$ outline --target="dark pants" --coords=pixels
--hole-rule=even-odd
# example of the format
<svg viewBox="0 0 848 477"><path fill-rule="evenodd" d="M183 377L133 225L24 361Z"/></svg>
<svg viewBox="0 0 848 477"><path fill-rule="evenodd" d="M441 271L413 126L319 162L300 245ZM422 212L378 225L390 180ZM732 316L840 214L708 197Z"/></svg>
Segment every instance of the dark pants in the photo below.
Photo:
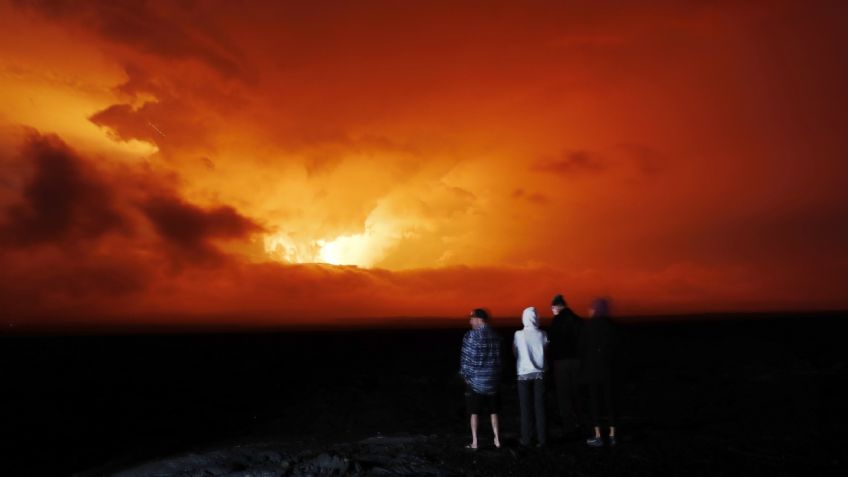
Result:
<svg viewBox="0 0 848 477"><path fill-rule="evenodd" d="M599 379L590 380L587 384L588 397L591 422L591 426L601 427L600 408L603 403L607 413L609 426L615 426L615 411L613 387L611 376L603 376Z"/></svg>
<svg viewBox="0 0 848 477"><path fill-rule="evenodd" d="M559 414L566 432L573 430L580 424L578 405L580 366L580 360L576 359L555 360L553 368Z"/></svg>
<svg viewBox="0 0 848 477"><path fill-rule="evenodd" d="M500 409L500 394L496 392L492 394L481 394L474 391L468 386L465 393L467 410L469 415L490 414L498 414Z"/></svg>
<svg viewBox="0 0 848 477"><path fill-rule="evenodd" d="M546 444L546 423L544 393L544 379L533 379L531 380L518 380L518 388L521 418L521 443L524 445L530 445L531 431L533 426L532 417L533 412L535 409L535 426L538 444Z"/></svg>

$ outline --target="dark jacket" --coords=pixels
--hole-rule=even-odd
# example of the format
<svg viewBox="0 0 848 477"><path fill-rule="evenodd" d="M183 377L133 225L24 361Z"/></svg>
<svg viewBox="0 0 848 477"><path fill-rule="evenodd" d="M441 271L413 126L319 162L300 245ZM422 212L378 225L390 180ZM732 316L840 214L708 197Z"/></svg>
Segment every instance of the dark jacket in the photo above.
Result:
<svg viewBox="0 0 848 477"><path fill-rule="evenodd" d="M578 349L578 342L581 330L584 321L570 309L566 307L558 314L554 316L548 335L550 341L548 354L551 360L575 359L579 358Z"/></svg>
<svg viewBox="0 0 848 477"><path fill-rule="evenodd" d="M584 379L591 381L601 381L610 379L612 368L613 355L615 340L613 322L607 317L596 317L585 320L579 342L579 349L581 361L581 369Z"/></svg>

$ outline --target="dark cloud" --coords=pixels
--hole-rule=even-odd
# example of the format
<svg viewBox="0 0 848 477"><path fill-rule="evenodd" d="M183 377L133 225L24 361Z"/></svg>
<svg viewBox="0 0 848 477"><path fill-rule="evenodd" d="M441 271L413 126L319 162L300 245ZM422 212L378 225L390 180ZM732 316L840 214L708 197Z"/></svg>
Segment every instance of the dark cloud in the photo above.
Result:
<svg viewBox="0 0 848 477"><path fill-rule="evenodd" d="M238 60L243 55L225 33L217 28L205 13L203 5L192 2L171 2L165 3L143 2L117 2L106 0L79 2L68 0L14 0L18 6L36 11L51 19L76 21L86 29L92 29L108 40L166 58L197 60L227 77L235 77L243 74L243 67Z"/></svg>
<svg viewBox="0 0 848 477"><path fill-rule="evenodd" d="M0 227L0 236L5 242L21 246L80 239L93 239L110 232L128 230L129 223L113 205L113 193L88 166L84 161L71 150L57 136L42 136L34 133L28 139L21 152L24 161L31 161L33 168L33 175L22 191L21 200L7 207L5 211L5 220Z"/></svg>
<svg viewBox="0 0 848 477"><path fill-rule="evenodd" d="M229 206L222 206L210 209L203 209L174 196L159 196L148 199L141 207L143 212L152 223L160 236L168 243L185 252L188 259L210 259L219 258L219 253L209 241L216 239L234 239L247 238L250 234L262 231L262 227L245 217Z"/></svg>
<svg viewBox="0 0 848 477"><path fill-rule="evenodd" d="M127 76L126 81L113 89L121 101L91 115L88 119L96 125L107 128L118 139L125 141L135 139L155 143L161 152L172 158L176 149L203 149L203 153L210 155L216 154L213 133L222 127L229 128L233 126L233 115L243 110L248 101L244 95L242 89L231 87L230 82L207 81L209 75L201 72L202 84L197 84L197 78L189 75L171 75L149 65L145 66L129 61L122 64ZM180 93L190 90L191 94Z"/></svg>
<svg viewBox="0 0 848 477"><path fill-rule="evenodd" d="M29 163L27 178L18 184L11 183L0 222L0 271L0 309L17 316L67 316L77 313L119 314L132 310L134 297L159 283L173 282L183 273L191 273L193 263L210 273L209 264L223 266L228 255L214 245L215 240L241 239L264 229L231 207L223 206L205 209L181 199L174 190L158 182L148 171L138 178L123 167L97 169L90 160L78 154L56 136L30 132L19 149L14 163ZM153 230L143 226L148 220Z"/></svg>
<svg viewBox="0 0 848 477"><path fill-rule="evenodd" d="M511 192L511 196L515 199L519 199L528 201L532 203L539 204L547 204L550 200L547 196L541 193L537 192L528 192L523 189L519 188Z"/></svg>
<svg viewBox="0 0 848 477"><path fill-rule="evenodd" d="M561 175L567 175L581 173L591 173L600 172L606 169L607 165L601 158L594 154L583 150L577 150L575 151L566 151L557 157L544 159L538 162L533 166L533 170Z"/></svg>
<svg viewBox="0 0 848 477"><path fill-rule="evenodd" d="M153 143L158 143L164 134L160 132L157 137L157 131L161 131L149 119L144 119L146 115L144 109L148 109L147 105L135 110L130 104L116 104L96 113L89 118L94 124L107 127L121 140L138 139L147 141Z"/></svg>
<svg viewBox="0 0 848 477"><path fill-rule="evenodd" d="M93 123L110 129L121 140L139 139L157 144L160 148L172 146L188 145L202 143L207 139L207 133L202 123L194 115L193 108L177 100L165 99L159 102L148 102L137 108L127 104L116 104L96 113L89 118Z"/></svg>

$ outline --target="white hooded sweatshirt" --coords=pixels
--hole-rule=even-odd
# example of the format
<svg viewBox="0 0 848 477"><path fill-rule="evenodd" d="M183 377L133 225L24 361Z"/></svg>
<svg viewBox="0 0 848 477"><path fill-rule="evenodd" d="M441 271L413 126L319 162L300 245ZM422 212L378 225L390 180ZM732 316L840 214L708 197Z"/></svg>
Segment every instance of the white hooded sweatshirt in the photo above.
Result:
<svg viewBox="0 0 848 477"><path fill-rule="evenodd" d="M517 360L517 375L520 376L535 373L539 373L546 370L545 356L545 347L548 343L548 338L546 332L538 329L538 316L534 307L529 307L523 310L522 319L524 325L523 329L515 332L513 345Z"/></svg>

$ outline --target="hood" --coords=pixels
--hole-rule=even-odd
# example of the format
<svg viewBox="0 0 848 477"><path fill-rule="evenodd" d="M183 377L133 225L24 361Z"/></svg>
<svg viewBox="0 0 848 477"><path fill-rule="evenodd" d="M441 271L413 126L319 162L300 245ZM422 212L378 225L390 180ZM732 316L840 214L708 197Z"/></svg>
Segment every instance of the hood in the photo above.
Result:
<svg viewBox="0 0 848 477"><path fill-rule="evenodd" d="M523 310L522 318L523 324L525 328L538 328L538 324L539 322L537 313L535 307L528 307Z"/></svg>

